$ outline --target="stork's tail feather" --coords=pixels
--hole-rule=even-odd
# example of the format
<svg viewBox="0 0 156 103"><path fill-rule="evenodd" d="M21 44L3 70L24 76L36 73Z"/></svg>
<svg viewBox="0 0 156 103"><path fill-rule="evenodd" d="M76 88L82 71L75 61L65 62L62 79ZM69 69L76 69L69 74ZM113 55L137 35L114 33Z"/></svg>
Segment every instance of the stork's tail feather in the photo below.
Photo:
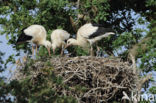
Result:
<svg viewBox="0 0 156 103"><path fill-rule="evenodd" d="M24 35L26 34L22 33L17 40L16 44L20 44L32 39L32 36Z"/></svg>

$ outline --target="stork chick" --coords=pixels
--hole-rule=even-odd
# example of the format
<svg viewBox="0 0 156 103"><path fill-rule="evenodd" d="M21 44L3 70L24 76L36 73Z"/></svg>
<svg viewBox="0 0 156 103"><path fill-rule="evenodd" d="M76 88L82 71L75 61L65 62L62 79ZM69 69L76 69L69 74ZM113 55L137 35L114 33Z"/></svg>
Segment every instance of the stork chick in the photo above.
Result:
<svg viewBox="0 0 156 103"><path fill-rule="evenodd" d="M46 47L48 51L50 57L50 54L51 42L47 40L46 41L47 33L44 27L40 25L32 25L28 27L27 28L22 30L22 33L19 37L16 43L19 44L26 42L31 42L35 44L36 44L36 54L37 52L37 47L40 45L42 45ZM34 55L34 48L32 45L32 55Z"/></svg>
<svg viewBox="0 0 156 103"><path fill-rule="evenodd" d="M88 42L91 48L90 50L92 57L93 55L93 44L105 37L109 37L107 36L115 34L112 29L108 28L104 28L103 26L95 24L89 23L88 23L84 25L79 28L77 32L77 36L76 39L74 39L72 38L67 41L67 45L66 47L70 46L71 45L77 45L83 47L87 47L88 44Z"/></svg>
<svg viewBox="0 0 156 103"><path fill-rule="evenodd" d="M61 55L63 55L63 52L66 45L65 40L67 40L70 36L70 34L66 31L61 29L57 29L55 30L51 33L52 47L54 55L55 53L56 48L62 48L61 51Z"/></svg>

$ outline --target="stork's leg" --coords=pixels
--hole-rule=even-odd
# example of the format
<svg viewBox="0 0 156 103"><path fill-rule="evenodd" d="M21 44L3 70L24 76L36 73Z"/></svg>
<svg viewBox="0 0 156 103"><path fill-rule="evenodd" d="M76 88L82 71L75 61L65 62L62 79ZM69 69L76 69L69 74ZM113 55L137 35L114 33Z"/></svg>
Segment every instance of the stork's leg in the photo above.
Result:
<svg viewBox="0 0 156 103"><path fill-rule="evenodd" d="M51 56L50 48L48 46L47 48L49 56Z"/></svg>
<svg viewBox="0 0 156 103"><path fill-rule="evenodd" d="M101 55L100 51L100 47L98 46L96 46L97 50L96 52L96 56L100 57Z"/></svg>
<svg viewBox="0 0 156 103"><path fill-rule="evenodd" d="M91 50L90 53L91 51L91 56L94 56L93 46L91 44Z"/></svg>
<svg viewBox="0 0 156 103"><path fill-rule="evenodd" d="M64 42L62 43L61 54L59 55L63 56L64 52L64 49L66 44Z"/></svg>
<svg viewBox="0 0 156 103"><path fill-rule="evenodd" d="M34 48L32 44L32 57L34 57Z"/></svg>
<svg viewBox="0 0 156 103"><path fill-rule="evenodd" d="M61 54L59 55L63 56L63 51L64 51L62 46L61 50Z"/></svg>
<svg viewBox="0 0 156 103"><path fill-rule="evenodd" d="M36 51L35 49L36 53L35 51L36 57L38 54L38 45L36 45Z"/></svg>
<svg viewBox="0 0 156 103"><path fill-rule="evenodd" d="M53 55L55 55L55 49L53 49Z"/></svg>

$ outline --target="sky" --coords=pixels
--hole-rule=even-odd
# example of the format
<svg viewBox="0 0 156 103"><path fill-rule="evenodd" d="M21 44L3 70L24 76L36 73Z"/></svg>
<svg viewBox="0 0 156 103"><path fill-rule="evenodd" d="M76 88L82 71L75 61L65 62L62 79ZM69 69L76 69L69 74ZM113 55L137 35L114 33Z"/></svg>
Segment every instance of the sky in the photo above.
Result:
<svg viewBox="0 0 156 103"><path fill-rule="evenodd" d="M7 40L5 36L6 35L0 35L0 41L3 43L0 43L0 51L3 53L5 53L3 57L2 57L4 62L5 61L6 61L10 55L15 54L16 54L16 52L12 47L12 46L7 44ZM12 64L10 62L7 66L6 71L5 71L1 74L0 72L0 77L1 75L7 77L7 79L9 79L16 67L15 64ZM21 56L15 58L17 61L17 59ZM23 54L22 52L21 57ZM11 71L13 72L10 72Z"/></svg>
<svg viewBox="0 0 156 103"><path fill-rule="evenodd" d="M3 57L2 57L4 62L5 61L6 61L8 57L12 54L16 53L11 46L12 45L8 45L7 43L7 39L6 41L5 35L0 35L0 40L2 43L0 45L0 51L3 53L5 53ZM9 72L8 70L4 72L0 75L4 76L3 75L6 77L8 77L10 73ZM11 64L9 65L8 63L8 68L12 66Z"/></svg>

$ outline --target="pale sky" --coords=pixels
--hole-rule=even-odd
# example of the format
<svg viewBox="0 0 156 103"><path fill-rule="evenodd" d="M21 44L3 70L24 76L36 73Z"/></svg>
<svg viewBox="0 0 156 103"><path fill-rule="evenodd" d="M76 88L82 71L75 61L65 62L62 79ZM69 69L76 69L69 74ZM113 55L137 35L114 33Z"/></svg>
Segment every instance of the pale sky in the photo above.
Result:
<svg viewBox="0 0 156 103"><path fill-rule="evenodd" d="M10 55L15 54L16 54L16 52L12 47L12 46L7 44L8 40L7 42L5 35L0 35L0 41L3 43L0 43L0 51L4 53L5 53L3 57L3 61L6 61ZM9 76L9 79L11 75L9 74L12 74L8 71L11 71L9 70L14 71L16 67L15 66L14 64L9 63L7 66L7 68L4 68L7 70L5 71L1 74L0 72L0 75L4 76L8 78ZM14 58L17 60L19 57ZM21 55L23 54L22 52Z"/></svg>

